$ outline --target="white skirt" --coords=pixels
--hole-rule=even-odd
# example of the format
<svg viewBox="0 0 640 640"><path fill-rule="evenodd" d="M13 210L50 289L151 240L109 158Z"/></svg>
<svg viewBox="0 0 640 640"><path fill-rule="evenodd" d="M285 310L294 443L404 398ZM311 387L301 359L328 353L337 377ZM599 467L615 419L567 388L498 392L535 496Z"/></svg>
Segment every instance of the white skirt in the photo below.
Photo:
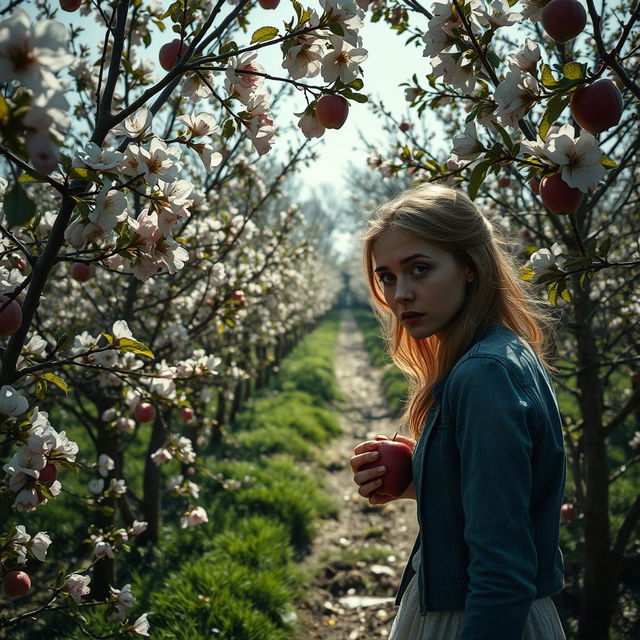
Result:
<svg viewBox="0 0 640 640"><path fill-rule="evenodd" d="M417 572L409 583L404 593L390 632L389 640L459 640L462 634L464 617L464 610L430 611L424 616L420 616L418 577ZM548 596L533 601L523 632L522 640L566 640L558 614L552 599ZM412 565L416 572L420 569L420 549L413 559Z"/></svg>

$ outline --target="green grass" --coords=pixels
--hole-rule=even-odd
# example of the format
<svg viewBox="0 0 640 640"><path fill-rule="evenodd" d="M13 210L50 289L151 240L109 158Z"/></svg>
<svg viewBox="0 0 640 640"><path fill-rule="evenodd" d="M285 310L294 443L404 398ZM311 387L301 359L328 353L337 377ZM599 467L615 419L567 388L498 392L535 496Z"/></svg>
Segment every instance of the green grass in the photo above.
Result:
<svg viewBox="0 0 640 640"><path fill-rule="evenodd" d="M131 621L148 610L152 638L194 640L209 638L232 640L284 640L294 634L288 615L304 587L303 575L295 563L310 546L320 517L336 517L341 503L326 495L316 476L301 467L300 462L312 460L323 443L340 433L339 422L330 407L342 397L335 382L333 354L339 325L338 313L331 313L284 359L271 389L253 398L241 411L236 422L225 430L230 436L218 446L215 456L201 456L201 473L193 479L200 485L199 503L206 507L209 522L185 530L179 527L180 510L174 498L166 497L160 541L156 548L138 548L132 539L133 552L118 556L116 588L130 582L137 602L128 613ZM54 561L42 564L42 574L35 570L33 577L64 567L75 557L86 558L90 546L80 542L87 537L87 520L93 516L77 499L64 494L44 508L28 514L27 531L49 530L54 540L48 555ZM12 630L12 640L38 640L43 637L76 640L86 637L67 616L52 614ZM134 434L125 458L127 481L140 494L148 426ZM104 617L104 608L81 610L94 633L108 635L114 628ZM92 451L91 441L70 416L61 416L55 424L64 422L68 435L79 442L82 451ZM88 469L77 476L65 470L62 480L65 487L86 494L86 480L94 474Z"/></svg>

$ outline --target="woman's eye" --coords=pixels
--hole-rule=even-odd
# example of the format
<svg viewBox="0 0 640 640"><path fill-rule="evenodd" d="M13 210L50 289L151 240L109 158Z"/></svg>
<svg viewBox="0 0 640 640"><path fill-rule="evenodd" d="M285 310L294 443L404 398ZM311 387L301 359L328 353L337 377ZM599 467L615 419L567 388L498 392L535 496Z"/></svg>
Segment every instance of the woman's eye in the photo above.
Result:
<svg viewBox="0 0 640 640"><path fill-rule="evenodd" d="M417 275L423 275L427 273L431 270L431 265L419 264L413 267L413 272Z"/></svg>
<svg viewBox="0 0 640 640"><path fill-rule="evenodd" d="M381 283L386 284L390 283L393 279L393 274L392 274L388 272L380 274L378 278Z"/></svg>

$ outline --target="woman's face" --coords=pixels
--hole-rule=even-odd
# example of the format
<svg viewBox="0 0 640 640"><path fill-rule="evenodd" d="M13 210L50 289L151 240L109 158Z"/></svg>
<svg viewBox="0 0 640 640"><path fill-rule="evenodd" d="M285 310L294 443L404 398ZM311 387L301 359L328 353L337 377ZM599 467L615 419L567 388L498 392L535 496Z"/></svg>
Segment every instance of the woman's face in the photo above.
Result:
<svg viewBox="0 0 640 640"><path fill-rule="evenodd" d="M442 337L442 332L462 306L466 294L467 282L474 280L474 273L470 268L459 263L450 252L439 248L417 236L403 230L388 230L373 243L373 254L376 276L380 281L386 302L400 323L413 338L420 339L436 334Z"/></svg>

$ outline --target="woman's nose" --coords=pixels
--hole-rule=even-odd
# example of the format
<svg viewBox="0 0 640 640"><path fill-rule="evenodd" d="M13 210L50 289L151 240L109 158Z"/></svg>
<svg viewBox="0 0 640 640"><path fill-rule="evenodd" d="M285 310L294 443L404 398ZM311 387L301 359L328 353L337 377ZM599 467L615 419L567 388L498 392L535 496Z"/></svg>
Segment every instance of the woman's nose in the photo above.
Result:
<svg viewBox="0 0 640 640"><path fill-rule="evenodd" d="M404 281L399 279L396 286L395 293L394 297L396 302L404 302L413 300L415 296L409 282Z"/></svg>

